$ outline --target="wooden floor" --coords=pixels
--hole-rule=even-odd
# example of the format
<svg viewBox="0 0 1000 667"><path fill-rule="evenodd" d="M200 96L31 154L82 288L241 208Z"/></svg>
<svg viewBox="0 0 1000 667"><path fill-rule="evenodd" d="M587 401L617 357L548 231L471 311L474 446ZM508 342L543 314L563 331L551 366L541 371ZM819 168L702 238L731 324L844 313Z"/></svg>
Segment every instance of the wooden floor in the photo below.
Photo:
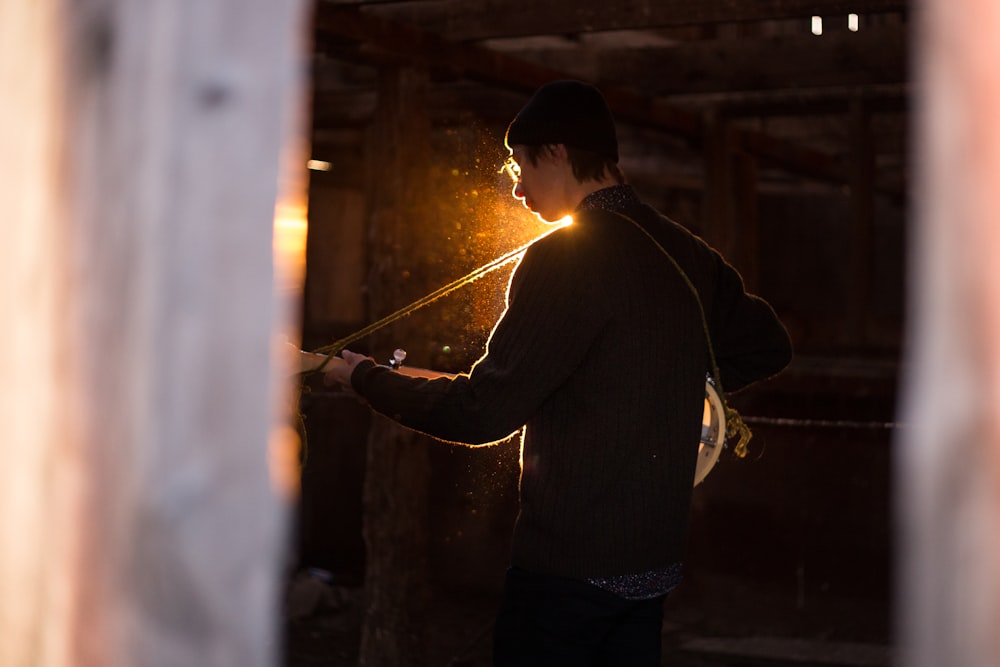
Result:
<svg viewBox="0 0 1000 667"><path fill-rule="evenodd" d="M801 608L792 595L724 577L709 577L683 585L666 603L663 630L663 667L893 667L893 652L889 639L889 613L885 601L866 599L809 598ZM303 574L290 594L285 639L285 667L353 667L356 663L364 599L360 587L345 587L312 580ZM480 589L433 587L427 632L430 667L489 667L492 625L499 594Z"/></svg>

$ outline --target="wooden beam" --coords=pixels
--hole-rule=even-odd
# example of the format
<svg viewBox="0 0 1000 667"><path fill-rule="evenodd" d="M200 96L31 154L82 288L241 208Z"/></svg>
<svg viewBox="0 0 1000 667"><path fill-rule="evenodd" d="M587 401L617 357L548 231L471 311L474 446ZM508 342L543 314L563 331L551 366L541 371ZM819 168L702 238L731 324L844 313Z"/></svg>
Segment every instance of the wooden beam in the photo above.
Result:
<svg viewBox="0 0 1000 667"><path fill-rule="evenodd" d="M850 144L851 150L849 168L850 203L852 215L849 266L851 279L849 304L854 336L857 344L862 346L867 343L870 297L872 290L871 279L874 256L873 243L873 231L875 220L875 145L870 118L870 113L861 102L856 102L852 107L850 115Z"/></svg>
<svg viewBox="0 0 1000 667"><path fill-rule="evenodd" d="M862 0L855 2L840 0L759 0L736 2L732 0L707 0L696 2L688 0L669 0L658 2L646 0L571 0L559 2L530 2L526 0L483 0L473 3L462 0L448 0L441 2L406 2L385 4L369 2L345 3L327 0L319 6L341 4L361 5L372 14L413 25L458 41L471 41L492 38L585 33L595 31L662 28L688 25L779 20L823 16L844 16L848 13L865 14L907 11L910 4L907 0Z"/></svg>
<svg viewBox="0 0 1000 667"><path fill-rule="evenodd" d="M321 4L317 10L315 21L318 47L321 51L331 49L341 52L350 47L356 47L354 58L380 63L394 63L400 65L422 66L449 74L455 78L465 77L510 86L529 93L545 82L561 76L558 71L522 60L507 57L500 53L448 40L437 34L416 28L403 22L398 22L352 10Z"/></svg>
<svg viewBox="0 0 1000 667"><path fill-rule="evenodd" d="M743 93L731 93L683 96L685 105L716 106L729 118L756 117L840 115L848 113L855 102L861 102L871 114L899 114L908 112L910 96L910 86L905 83L886 86L827 88L807 90L751 91Z"/></svg>
<svg viewBox="0 0 1000 667"><path fill-rule="evenodd" d="M690 42L671 48L616 49L602 52L598 78L602 80L628 80L650 95L659 95L833 87L859 87L883 84L898 84L907 81L907 30L899 26L888 26L856 33L847 31L821 35L782 36ZM558 53L545 54L545 62L559 63Z"/></svg>
<svg viewBox="0 0 1000 667"><path fill-rule="evenodd" d="M733 164L733 155L737 148L735 140L735 130L732 123L710 111L706 114L705 125L706 137L704 145L705 182L701 217L704 225L704 236L707 242L728 258L735 252L735 236L730 228L731 210L735 203L732 196Z"/></svg>
<svg viewBox="0 0 1000 667"><path fill-rule="evenodd" d="M456 78L461 77L524 93L530 93L543 83L570 76L565 72L528 62L494 51L468 44L458 44L410 26L325 4L319 7L316 17L317 42L346 40L360 44L356 57L403 63L420 63L431 69L444 70ZM637 93L632 89L614 85L600 85L617 120L674 133L698 141L702 139L701 119L698 114ZM740 131L738 135L743 149L771 164L813 177L843 182L844 176L836 159L827 154L800 146L757 132Z"/></svg>
<svg viewBox="0 0 1000 667"><path fill-rule="evenodd" d="M362 44L357 57L404 63L420 63L429 68L456 78L465 78L528 94L546 82L570 76L566 72L533 63L473 45L456 43L422 30L355 11L321 5L316 18L318 40L345 38ZM693 136L699 133L700 120L696 114L654 102L627 89L611 86L602 86L605 95L617 114L642 123Z"/></svg>
<svg viewBox="0 0 1000 667"><path fill-rule="evenodd" d="M755 157L745 152L739 152L734 157L735 164L733 168L734 188L733 197L737 207L730 212L733 218L732 225L738 237L739 249L736 258L739 263L741 274L748 290L755 293L759 291L760 262L761 258L760 250L759 183L759 167Z"/></svg>
<svg viewBox="0 0 1000 667"><path fill-rule="evenodd" d="M833 182L844 182L845 176L842 164L836 156L799 145L792 142L777 138L760 131L741 129L738 134L741 148L748 153L757 157L768 164L783 168L793 173Z"/></svg>

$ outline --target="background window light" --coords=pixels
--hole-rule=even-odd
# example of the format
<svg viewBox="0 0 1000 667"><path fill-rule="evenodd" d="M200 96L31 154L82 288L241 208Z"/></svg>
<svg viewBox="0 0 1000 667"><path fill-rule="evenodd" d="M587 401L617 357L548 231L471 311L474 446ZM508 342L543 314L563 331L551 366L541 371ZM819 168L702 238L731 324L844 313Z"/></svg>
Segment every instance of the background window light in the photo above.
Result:
<svg viewBox="0 0 1000 667"><path fill-rule="evenodd" d="M812 16L811 21L811 32L815 35L822 35L823 29L822 21L822 17L818 16Z"/></svg>
<svg viewBox="0 0 1000 667"><path fill-rule="evenodd" d="M859 15L851 13L852 14L848 14L848 29L853 32L857 32L859 29Z"/></svg>

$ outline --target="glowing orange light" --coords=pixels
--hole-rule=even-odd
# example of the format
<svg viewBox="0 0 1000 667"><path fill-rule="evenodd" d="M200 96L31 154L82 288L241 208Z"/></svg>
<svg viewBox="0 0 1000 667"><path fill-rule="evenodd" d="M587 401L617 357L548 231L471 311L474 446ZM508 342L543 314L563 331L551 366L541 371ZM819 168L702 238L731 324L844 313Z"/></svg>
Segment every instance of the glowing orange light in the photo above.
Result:
<svg viewBox="0 0 1000 667"><path fill-rule="evenodd" d="M304 281L306 257L306 247L308 227L307 218L307 207L303 202L279 202L275 210L273 244L274 261L280 288L296 291L300 289Z"/></svg>
<svg viewBox="0 0 1000 667"><path fill-rule="evenodd" d="M282 386L274 407L279 411L272 427L268 444L268 465L272 486L279 494L291 500L299 493L299 455L301 444L297 431L292 426L299 388L291 379L297 371L297 363L289 363L288 348L299 349L300 333L297 326L296 304L300 301L305 279L308 223L308 171L303 169L304 142L294 142L286 147L279 176L279 196L274 210L272 242L272 259L274 270L274 287L279 296L278 303L284 313L279 329L275 332L273 359ZM320 169L324 165L315 161L305 164L309 169Z"/></svg>
<svg viewBox="0 0 1000 667"><path fill-rule="evenodd" d="M268 455L269 469L272 486L286 498L291 499L296 497L299 493L301 472L299 454L301 446L301 440L297 431L290 426L283 426L272 429L268 445Z"/></svg>

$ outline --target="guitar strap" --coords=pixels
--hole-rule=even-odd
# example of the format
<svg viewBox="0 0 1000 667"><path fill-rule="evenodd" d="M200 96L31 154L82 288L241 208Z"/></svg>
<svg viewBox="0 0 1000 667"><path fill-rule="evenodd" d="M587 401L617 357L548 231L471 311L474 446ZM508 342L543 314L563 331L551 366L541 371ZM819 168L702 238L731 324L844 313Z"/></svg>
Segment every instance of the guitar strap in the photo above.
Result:
<svg viewBox="0 0 1000 667"><path fill-rule="evenodd" d="M721 375L718 368L704 306L697 289L689 277L673 256L669 253L649 231L632 218L621 213L613 211L607 211L626 220L646 236L661 252L670 262L679 274L696 300L701 318L709 355L710 371L707 381L715 386L722 402L726 420L726 441L737 441L733 452L740 458L746 457L748 450L748 445L753 433L743 420L739 413L728 405L721 381Z"/></svg>

